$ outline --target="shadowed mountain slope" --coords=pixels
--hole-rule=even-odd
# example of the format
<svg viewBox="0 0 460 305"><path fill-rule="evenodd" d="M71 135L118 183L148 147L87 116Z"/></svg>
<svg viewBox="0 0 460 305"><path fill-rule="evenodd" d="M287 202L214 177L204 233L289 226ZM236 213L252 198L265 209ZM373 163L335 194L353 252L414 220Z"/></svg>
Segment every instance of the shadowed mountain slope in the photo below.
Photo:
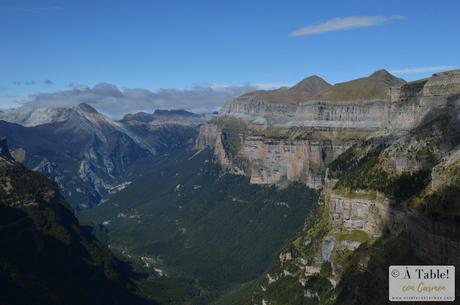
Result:
<svg viewBox="0 0 460 305"><path fill-rule="evenodd" d="M2 250L0 254L0 304L5 305L47 304L153 304L130 291L135 288L130 277L134 275L127 264L116 259L107 248L94 238L89 228L81 226L68 205L60 194L56 185L43 175L29 170L16 162L6 153L6 143L3 139L0 144L3 152L0 158L0 246Z"/></svg>

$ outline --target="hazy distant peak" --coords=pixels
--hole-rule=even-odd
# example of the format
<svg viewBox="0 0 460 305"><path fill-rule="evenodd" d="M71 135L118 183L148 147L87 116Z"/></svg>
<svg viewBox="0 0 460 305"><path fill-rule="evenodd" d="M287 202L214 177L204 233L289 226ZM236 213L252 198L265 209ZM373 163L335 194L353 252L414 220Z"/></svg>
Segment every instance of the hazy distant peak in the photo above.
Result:
<svg viewBox="0 0 460 305"><path fill-rule="evenodd" d="M152 113L142 112L136 112L138 113L130 114L126 114L121 121L129 121L131 120L140 122L145 123L147 123L153 120L154 116Z"/></svg>
<svg viewBox="0 0 460 305"><path fill-rule="evenodd" d="M28 127L40 125L48 123L66 120L73 111L71 108L60 108L52 107L48 108L44 107L26 106L21 107L8 109L0 113L0 119L9 122L14 123Z"/></svg>
<svg viewBox="0 0 460 305"><path fill-rule="evenodd" d="M154 113L155 116L161 115L162 116L198 116L200 115L181 109L174 109L170 110L156 109Z"/></svg>

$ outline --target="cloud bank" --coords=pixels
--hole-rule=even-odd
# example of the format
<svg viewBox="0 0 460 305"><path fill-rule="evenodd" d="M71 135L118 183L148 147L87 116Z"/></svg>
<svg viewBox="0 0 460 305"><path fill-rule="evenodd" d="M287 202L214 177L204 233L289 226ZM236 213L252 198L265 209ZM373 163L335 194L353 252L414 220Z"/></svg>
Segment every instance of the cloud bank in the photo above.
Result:
<svg viewBox="0 0 460 305"><path fill-rule="evenodd" d="M436 72L451 70L458 69L458 67L452 66L429 66L427 67L421 67L403 68L391 70L390 73L397 74L415 74L419 73Z"/></svg>
<svg viewBox="0 0 460 305"><path fill-rule="evenodd" d="M23 86L32 86L38 84L42 84L50 86L55 84L54 83L52 80L46 79L44 80L35 80L17 81L13 81L13 85L16 86L20 87Z"/></svg>
<svg viewBox="0 0 460 305"><path fill-rule="evenodd" d="M401 19L405 18L401 16L351 16L353 17L338 18L330 20L320 24L308 26L298 29L291 33L290 35L295 37L300 36L306 36L315 35L328 32L348 30L358 28L369 27L378 25L386 22L390 20Z"/></svg>
<svg viewBox="0 0 460 305"><path fill-rule="evenodd" d="M103 113L115 118L119 118L128 113L133 113L141 111L152 112L156 109L183 109L199 113L215 111L219 109L225 102L235 97L248 92L260 89L264 87L251 84L235 85L197 85L185 90L173 89L161 89L155 92L145 89L140 88L128 89L119 89L116 85L105 83L101 83L91 87L83 86L70 88L50 93L42 93L34 95L18 97L0 97L1 108L6 108L13 105L17 106L52 107L65 107L74 106L84 102L91 105Z"/></svg>

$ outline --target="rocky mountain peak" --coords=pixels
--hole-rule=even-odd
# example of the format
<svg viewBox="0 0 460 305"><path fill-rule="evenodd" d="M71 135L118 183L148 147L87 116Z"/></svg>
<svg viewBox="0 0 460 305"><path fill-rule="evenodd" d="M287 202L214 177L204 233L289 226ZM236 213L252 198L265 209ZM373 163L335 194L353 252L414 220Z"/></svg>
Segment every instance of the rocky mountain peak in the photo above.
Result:
<svg viewBox="0 0 460 305"><path fill-rule="evenodd" d="M395 76L386 70L384 69L380 69L371 74L368 78L382 81L390 83L395 84L395 86L399 86L405 83L406 82L402 79Z"/></svg>
<svg viewBox="0 0 460 305"><path fill-rule="evenodd" d="M283 87L278 89L270 90L258 90L244 94L232 101L237 104L240 103L249 104L249 108L256 107L261 104L284 105L297 105L301 102L311 99L330 87L331 85L319 76L314 75L306 78L290 88ZM228 112L233 112L232 108L236 108L229 102L222 110L223 113ZM252 109L256 112L260 110Z"/></svg>
<svg viewBox="0 0 460 305"><path fill-rule="evenodd" d="M316 75L314 75L306 78L301 81L289 89L289 91L293 92L297 92L308 93L312 95L316 95L323 91L331 86L331 84L330 84L320 77Z"/></svg>
<svg viewBox="0 0 460 305"><path fill-rule="evenodd" d="M380 69L376 71L371 74L370 77L383 77L394 76L391 73L384 69Z"/></svg>
<svg viewBox="0 0 460 305"><path fill-rule="evenodd" d="M319 96L322 100L337 101L358 101L378 99L385 99L390 88L400 86L406 83L403 79L397 77L385 70L381 69L371 74L370 76L357 79L346 82L336 84L322 92Z"/></svg>
<svg viewBox="0 0 460 305"><path fill-rule="evenodd" d="M86 103L80 103L78 106L79 109L85 112L90 113L95 113L95 114L99 112L94 108L88 104Z"/></svg>

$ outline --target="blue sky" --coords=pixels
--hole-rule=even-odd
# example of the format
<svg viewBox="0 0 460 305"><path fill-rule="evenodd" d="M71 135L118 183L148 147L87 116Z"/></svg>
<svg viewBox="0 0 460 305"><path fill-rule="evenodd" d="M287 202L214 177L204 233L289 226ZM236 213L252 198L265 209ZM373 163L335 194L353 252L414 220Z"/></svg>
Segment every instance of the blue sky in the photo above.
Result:
<svg viewBox="0 0 460 305"><path fill-rule="evenodd" d="M196 85L214 84L214 86L248 84L272 85L292 84L309 75L316 74L333 83L367 75L377 69L402 70L397 75L409 80L428 76L436 70L459 66L460 28L458 21L460 1L392 1L286 1L173 1L37 1L5 0L0 2L0 96L10 96L59 90L72 84L93 86L101 82L114 84L120 88L144 88L155 91L161 88L190 88Z"/></svg>

